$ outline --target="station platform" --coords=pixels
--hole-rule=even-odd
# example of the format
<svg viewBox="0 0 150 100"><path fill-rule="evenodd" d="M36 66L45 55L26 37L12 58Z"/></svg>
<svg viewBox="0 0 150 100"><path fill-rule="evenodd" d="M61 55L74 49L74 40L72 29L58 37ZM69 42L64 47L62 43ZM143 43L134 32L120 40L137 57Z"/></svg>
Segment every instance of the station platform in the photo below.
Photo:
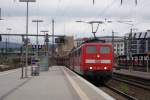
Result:
<svg viewBox="0 0 150 100"><path fill-rule="evenodd" d="M148 80L150 80L150 73L146 72L135 71L131 70L122 69L118 70L114 69L113 70L114 73L127 75L137 77Z"/></svg>
<svg viewBox="0 0 150 100"><path fill-rule="evenodd" d="M8 96L7 94L2 100L116 100L110 96L87 81L65 67L63 66L53 66L51 67L50 67L49 71L45 72L41 72L39 76L30 77L27 79L25 79L25 82L18 87L20 88L14 89L16 90L10 92Z"/></svg>

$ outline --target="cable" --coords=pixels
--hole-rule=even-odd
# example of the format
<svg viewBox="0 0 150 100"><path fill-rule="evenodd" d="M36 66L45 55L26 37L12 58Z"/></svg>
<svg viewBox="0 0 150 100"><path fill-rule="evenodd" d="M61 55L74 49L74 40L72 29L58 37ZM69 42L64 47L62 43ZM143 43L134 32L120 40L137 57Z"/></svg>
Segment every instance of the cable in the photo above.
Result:
<svg viewBox="0 0 150 100"><path fill-rule="evenodd" d="M99 19L99 17L103 15L115 4L116 0L113 0L110 4L105 7L98 15L98 18L95 18L95 20Z"/></svg>
<svg viewBox="0 0 150 100"><path fill-rule="evenodd" d="M150 5L150 2L147 1L147 0L145 1L146 3L143 4L142 7L146 7ZM144 1L143 2L144 2Z"/></svg>
<svg viewBox="0 0 150 100"><path fill-rule="evenodd" d="M99 15L98 13L98 17L102 15L104 15L104 13L105 13L114 5L116 0L113 0L110 4L103 9Z"/></svg>

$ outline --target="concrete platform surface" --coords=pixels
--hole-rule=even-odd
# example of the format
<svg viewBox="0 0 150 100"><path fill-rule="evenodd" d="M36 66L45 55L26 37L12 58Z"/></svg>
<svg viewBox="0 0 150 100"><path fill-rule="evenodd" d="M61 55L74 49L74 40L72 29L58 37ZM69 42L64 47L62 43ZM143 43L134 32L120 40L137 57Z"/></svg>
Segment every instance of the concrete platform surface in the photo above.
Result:
<svg viewBox="0 0 150 100"><path fill-rule="evenodd" d="M94 86L90 83L83 79L79 76L75 74L71 71L66 68L67 67L59 66L52 66L49 71L40 73L40 76L36 76L28 78L29 79L24 79L22 83L21 83L11 90L6 93L2 95L0 95L0 100L113 100L115 99L105 93L101 90ZM1 85L0 87L0 92L1 90Z"/></svg>

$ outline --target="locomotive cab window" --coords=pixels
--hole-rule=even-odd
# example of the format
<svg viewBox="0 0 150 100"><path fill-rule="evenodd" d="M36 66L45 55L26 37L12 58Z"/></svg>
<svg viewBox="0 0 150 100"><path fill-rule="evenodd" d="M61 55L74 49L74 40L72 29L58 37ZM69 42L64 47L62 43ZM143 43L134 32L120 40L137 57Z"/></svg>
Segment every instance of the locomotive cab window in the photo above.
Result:
<svg viewBox="0 0 150 100"><path fill-rule="evenodd" d="M78 51L78 55L81 55L81 47Z"/></svg>
<svg viewBox="0 0 150 100"><path fill-rule="evenodd" d="M97 53L96 46L87 46L86 49L86 53Z"/></svg>
<svg viewBox="0 0 150 100"><path fill-rule="evenodd" d="M106 53L110 53L110 48L105 46L102 46L100 49L100 53L105 54Z"/></svg>

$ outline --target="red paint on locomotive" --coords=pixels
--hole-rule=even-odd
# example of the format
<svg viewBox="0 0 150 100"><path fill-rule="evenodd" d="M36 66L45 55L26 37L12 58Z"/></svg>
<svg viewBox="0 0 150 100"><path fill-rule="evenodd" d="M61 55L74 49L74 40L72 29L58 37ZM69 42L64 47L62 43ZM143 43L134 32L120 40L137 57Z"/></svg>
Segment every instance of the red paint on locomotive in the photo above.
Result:
<svg viewBox="0 0 150 100"><path fill-rule="evenodd" d="M113 53L112 44L106 43L86 43L84 44L83 44L79 47L75 49L70 53L69 58L69 68L79 74L84 76L97 78L102 80L103 78L103 81L108 80L112 77L113 60Z"/></svg>

